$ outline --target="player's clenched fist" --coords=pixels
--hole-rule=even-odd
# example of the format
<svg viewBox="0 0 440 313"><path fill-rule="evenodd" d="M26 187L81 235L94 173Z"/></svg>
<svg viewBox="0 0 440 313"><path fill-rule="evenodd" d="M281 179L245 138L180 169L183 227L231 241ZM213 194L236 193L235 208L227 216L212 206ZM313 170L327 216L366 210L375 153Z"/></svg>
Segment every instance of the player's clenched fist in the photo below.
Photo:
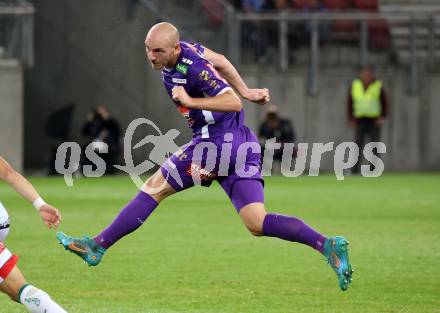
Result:
<svg viewBox="0 0 440 313"><path fill-rule="evenodd" d="M172 90L172 96L173 100L178 102L182 105L188 107L191 105L191 99L192 99L187 93L183 86L174 86Z"/></svg>
<svg viewBox="0 0 440 313"><path fill-rule="evenodd" d="M262 89L248 89L242 96L246 99L255 103L260 104L264 104L270 101L270 96L269 91L266 87Z"/></svg>

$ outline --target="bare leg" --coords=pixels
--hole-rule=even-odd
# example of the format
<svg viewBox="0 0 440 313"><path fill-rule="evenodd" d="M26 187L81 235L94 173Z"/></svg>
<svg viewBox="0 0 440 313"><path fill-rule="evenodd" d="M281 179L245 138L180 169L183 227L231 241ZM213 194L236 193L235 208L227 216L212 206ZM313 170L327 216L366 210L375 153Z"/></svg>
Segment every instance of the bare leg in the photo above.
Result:
<svg viewBox="0 0 440 313"><path fill-rule="evenodd" d="M45 292L31 285L28 285L23 275L16 265L14 267L3 282L0 285L0 290L9 296L14 301L23 304L30 313L66 313L66 311L50 298L50 296Z"/></svg>
<svg viewBox="0 0 440 313"><path fill-rule="evenodd" d="M19 294L18 294L21 287L27 284L26 280L21 272L16 265L14 267L7 277L0 285L0 291L1 291L6 294L14 301L19 302Z"/></svg>
<svg viewBox="0 0 440 313"><path fill-rule="evenodd" d="M176 192L168 183L163 176L161 170L159 170L147 180L142 187L142 191L148 194L159 204L162 200Z"/></svg>
<svg viewBox="0 0 440 313"><path fill-rule="evenodd" d="M239 214L244 224L251 233L252 235L257 236L263 236L263 223L266 216L266 211L263 203L252 203L245 206L240 210Z"/></svg>

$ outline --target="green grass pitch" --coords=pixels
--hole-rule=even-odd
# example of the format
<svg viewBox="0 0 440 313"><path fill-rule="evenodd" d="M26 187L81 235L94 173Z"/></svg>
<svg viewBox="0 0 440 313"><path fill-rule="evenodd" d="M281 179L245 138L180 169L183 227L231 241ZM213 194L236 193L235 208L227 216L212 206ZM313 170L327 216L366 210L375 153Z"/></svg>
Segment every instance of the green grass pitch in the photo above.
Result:
<svg viewBox="0 0 440 313"><path fill-rule="evenodd" d="M345 235L350 241L350 257L355 270L353 284L346 293L338 289L336 276L318 253L308 247L271 238L255 238L248 233L223 191L216 183L210 188L194 188L165 200L142 227L115 245L97 268L89 268L75 255L65 252L55 239L55 232L46 230L32 207L4 183L0 184L0 198L12 217L12 228L6 243L10 250L21 256L19 266L29 281L45 290L71 313L93 312L208 313L238 312L261 313L372 313L389 312L397 313L440 312L440 174L387 174L379 178L348 177L343 181L337 181L334 176L290 178L280 177L266 178L266 204L270 211L298 216L326 235ZM62 178L34 178L30 179L47 201L60 208L63 215L61 230L72 235L95 234L108 224L120 210L136 193L136 186L126 177L107 177L76 180L74 187L66 187ZM22 307L9 301L5 295L0 294L0 313L26 312Z"/></svg>

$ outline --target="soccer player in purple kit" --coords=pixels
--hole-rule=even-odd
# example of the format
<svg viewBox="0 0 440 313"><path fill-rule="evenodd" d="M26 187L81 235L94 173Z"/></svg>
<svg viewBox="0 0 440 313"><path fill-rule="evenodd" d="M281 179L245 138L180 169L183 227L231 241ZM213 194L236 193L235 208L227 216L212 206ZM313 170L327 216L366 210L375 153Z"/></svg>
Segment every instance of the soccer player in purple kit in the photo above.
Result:
<svg viewBox="0 0 440 313"><path fill-rule="evenodd" d="M348 255L347 240L339 236L327 238L297 218L279 214L267 213L264 200L263 180L261 174L260 149L251 149L259 144L254 133L244 125L244 114L241 101L234 89L244 98L256 103L263 104L270 100L268 89L249 89L243 81L235 68L225 57L197 44L191 44L180 40L178 30L171 24L162 22L155 25L150 29L145 39L146 53L152 67L156 70L161 70L164 86L178 109L187 120L193 134L192 141L183 146L166 161L159 170L146 181L138 195L124 208L110 225L94 238L85 237L79 238L71 237L61 232L57 233L58 241L68 250L78 255L91 266L98 265L107 249L123 237L140 227L163 199L175 193L199 184L209 186L213 180L217 180L230 199L246 227L254 236L267 236L308 245L323 254L337 275L339 286L343 291L347 290L351 282L352 270ZM198 145L214 149L213 153L201 154ZM212 170L206 170L208 162L215 164ZM224 158L228 156L231 161L224 167ZM244 143L247 147L244 151L240 148ZM229 147L225 154L222 147ZM244 162L234 162L242 158ZM248 153L250 147L252 152Z"/></svg>

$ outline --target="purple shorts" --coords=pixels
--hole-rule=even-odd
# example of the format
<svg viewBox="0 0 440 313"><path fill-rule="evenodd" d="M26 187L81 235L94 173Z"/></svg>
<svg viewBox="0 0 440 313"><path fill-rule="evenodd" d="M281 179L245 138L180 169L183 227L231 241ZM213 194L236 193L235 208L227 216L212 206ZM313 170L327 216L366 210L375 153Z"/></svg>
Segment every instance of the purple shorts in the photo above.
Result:
<svg viewBox="0 0 440 313"><path fill-rule="evenodd" d="M257 202L264 203L263 182L261 174L261 148L255 135L248 127L243 126L238 129L228 132L223 136L207 139L197 138L183 146L169 158L165 161L161 168L162 174L170 185L178 192L196 185L210 186L214 180L218 181L227 194L238 211L247 204ZM236 184L237 180L241 182Z"/></svg>

